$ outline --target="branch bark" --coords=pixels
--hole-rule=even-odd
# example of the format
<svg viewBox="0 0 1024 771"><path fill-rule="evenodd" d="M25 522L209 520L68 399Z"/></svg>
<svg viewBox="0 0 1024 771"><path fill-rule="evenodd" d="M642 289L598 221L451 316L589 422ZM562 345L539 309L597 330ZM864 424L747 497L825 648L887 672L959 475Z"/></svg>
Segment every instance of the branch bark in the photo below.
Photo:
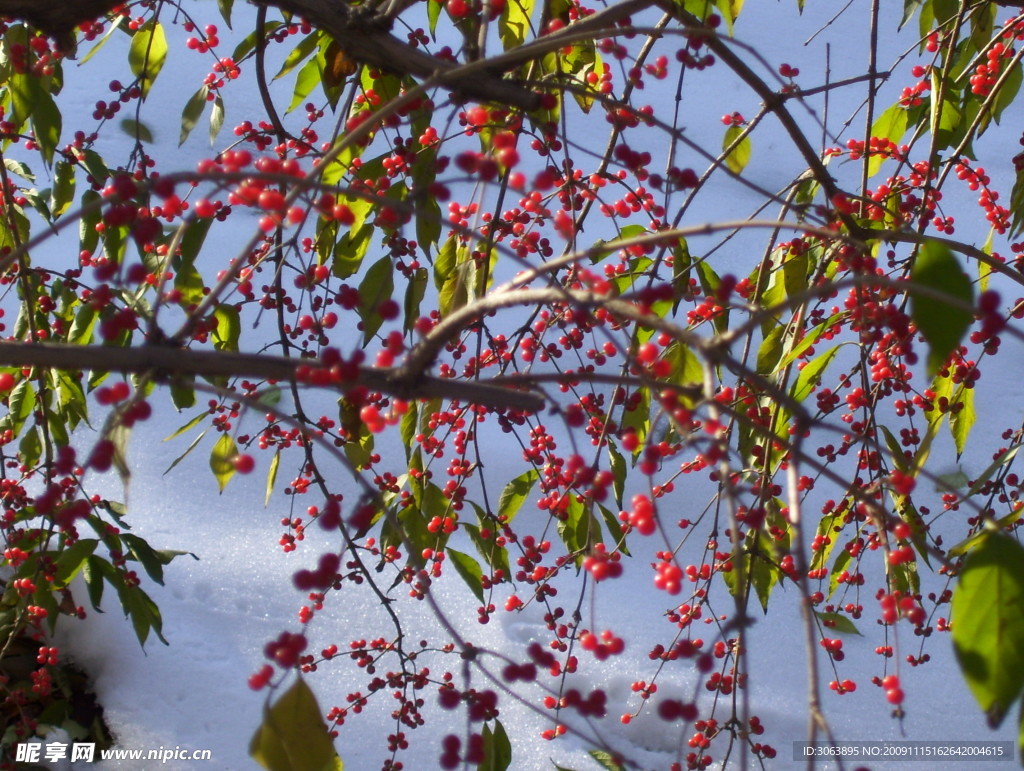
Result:
<svg viewBox="0 0 1024 771"><path fill-rule="evenodd" d="M0 366L17 367L43 367L68 371L85 370L137 373L154 372L166 378L183 377L248 377L281 381L295 381L297 368L303 365L316 367L316 360L222 351L200 350L154 345L127 348L108 346L85 346L45 343L0 342ZM536 412L543 408L545 399L539 394L481 381L467 381L438 378L422 374L413 374L393 368L360 367L356 377L344 383L344 390L362 387L404 399L444 398L496 408Z"/></svg>
<svg viewBox="0 0 1024 771"><path fill-rule="evenodd" d="M481 101L502 103L529 111L539 107L540 95L522 84L504 78L500 72L477 68L462 71L459 63L437 58L404 42L389 33L389 20L367 14L357 13L343 0L252 0L257 5L276 8L301 16L336 40L348 55L360 62L388 71L420 78L435 77L439 84L461 97ZM0 15L24 20L57 40L64 51L74 49L74 31L79 24L107 14L123 0L78 0L63 2L56 0L0 0Z"/></svg>
<svg viewBox="0 0 1024 771"><path fill-rule="evenodd" d="M514 81L504 79L499 72L474 68L463 72L459 63L437 58L400 40L389 32L379 17L356 15L346 3L338 0L252 0L256 5L276 7L303 17L333 38L349 56L356 60L384 70L421 78L435 77L440 84L457 95L479 101L504 103L528 111L539 108L540 95Z"/></svg>

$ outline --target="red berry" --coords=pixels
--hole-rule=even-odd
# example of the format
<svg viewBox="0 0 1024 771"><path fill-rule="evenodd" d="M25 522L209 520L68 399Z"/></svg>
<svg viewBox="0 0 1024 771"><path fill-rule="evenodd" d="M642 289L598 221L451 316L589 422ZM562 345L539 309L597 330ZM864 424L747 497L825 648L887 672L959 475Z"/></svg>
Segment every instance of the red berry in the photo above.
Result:
<svg viewBox="0 0 1024 771"><path fill-rule="evenodd" d="M253 457L248 454L242 453L235 456L232 462L236 472L243 474L247 474L254 470L255 464Z"/></svg>
<svg viewBox="0 0 1024 771"><path fill-rule="evenodd" d="M886 691L886 698L889 703L894 705L898 705L902 703L904 699L904 693L899 687Z"/></svg>

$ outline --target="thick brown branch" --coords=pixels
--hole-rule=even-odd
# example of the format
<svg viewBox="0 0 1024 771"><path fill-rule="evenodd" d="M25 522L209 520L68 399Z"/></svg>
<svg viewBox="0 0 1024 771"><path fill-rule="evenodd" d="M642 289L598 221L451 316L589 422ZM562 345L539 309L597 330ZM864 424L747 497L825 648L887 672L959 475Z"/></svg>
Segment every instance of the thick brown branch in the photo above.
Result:
<svg viewBox="0 0 1024 771"><path fill-rule="evenodd" d="M121 3L121 0L76 0L72 2L62 2L55 0L0 0L0 15L24 20L41 31L55 38L65 50L73 47L74 31L79 24L102 16Z"/></svg>
<svg viewBox="0 0 1024 771"><path fill-rule="evenodd" d="M440 59L409 45L389 33L386 21L369 14L358 14L345 0L253 0L258 5L277 8L303 17L335 39L351 57L363 63L389 71L421 78L435 77L440 84L460 96L481 101L504 103L525 110L533 110L539 106L539 95L521 84L503 78L501 74L475 67L462 73L459 63ZM55 38L66 51L74 47L74 29L81 23L104 15L120 4L122 0L76 0L72 3L53 0L0 0L0 15L24 20L41 31Z"/></svg>
<svg viewBox="0 0 1024 771"><path fill-rule="evenodd" d="M504 103L525 110L532 110L538 108L540 96L523 85L503 78L498 73L476 68L460 72L461 65L456 62L440 59L401 41L381 25L383 20L370 16L355 15L350 6L338 0L253 0L258 5L273 6L303 17L332 37L350 57L358 61L389 71L421 78L435 77L440 84L461 96L481 101Z"/></svg>
<svg viewBox="0 0 1024 771"><path fill-rule="evenodd" d="M299 365L315 365L315 360L289 358L277 356L179 348L163 346L120 347L0 342L0 366L17 367L42 367L64 370L84 370L138 373L154 372L165 377L248 377L281 381L294 381ZM345 390L360 387L405 399L430 398L454 399L467 404L534 412L543 408L544 400L539 394L482 382L442 379L421 374L410 375L395 369L360 367L358 376L344 383Z"/></svg>

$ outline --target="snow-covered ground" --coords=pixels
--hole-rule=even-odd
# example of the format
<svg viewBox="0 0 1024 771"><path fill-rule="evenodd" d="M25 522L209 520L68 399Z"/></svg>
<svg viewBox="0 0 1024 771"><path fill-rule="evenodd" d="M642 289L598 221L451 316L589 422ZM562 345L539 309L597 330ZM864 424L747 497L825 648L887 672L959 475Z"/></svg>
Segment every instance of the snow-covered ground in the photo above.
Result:
<svg viewBox="0 0 1024 771"><path fill-rule="evenodd" d="M65 624L58 643L91 673L119 748L211 749L212 762L166 762L167 769L256 769L247 745L260 720L265 692L251 692L245 681L263 662L262 645L284 629L295 629L302 594L291 588L291 574L311 559L301 551L286 555L275 545L281 531L279 502L264 509L261 486L237 478L220 497L200 452L165 477L160 474L181 449L166 443L155 425L148 425L133 440L134 473L129 498L133 528L158 548L191 549L201 558L180 557L165 569L166 588L152 587L152 595L162 610L167 647L152 638L142 651L130 627L112 601L104 614L91 613L84 622ZM881 692L863 679L857 691L840 697L823 688L825 711L838 739L851 740L1015 740L1012 715L1000 732L990 732L956 668L947 638L930 642L931 664L903 671L907 694L905 720L894 720ZM656 595L649 588L650 576L643 563L628 567L623 578L600 586L596 618L620 619L618 628L629 628L628 646L610 682L581 681L577 686L584 693L597 686L609 692L609 716L597 729L608 743L651 770L668 768L684 735L655 716L622 727L616 717L626 710L630 682L651 675L646 653L663 632ZM757 621L750 646L754 672L749 699L768 730L762 739L779 750L778 768L796 767L791 744L806 737L806 681L803 646L793 598L777 590L771 615ZM438 602L475 644L523 660L528 642L545 638L543 623L535 613L501 614L500 621L481 628L475 621L476 600L460 582L439 583ZM513 770L550 771L552 761L576 771L598 768L583 743L569 736L553 743L540 740L540 731L551 725L521 706L503 701L502 721L514 742ZM394 729L385 714L369 711L344 728L336 745L349 771L377 770L384 758L381 738ZM378 607L334 604L329 614L311 624L312 649L318 636L337 639L350 631L368 634L381 621ZM362 671L339 658L306 678L326 706L365 684ZM407 770L436 768L438 724L429 723L426 736L410 735L412 750L403 757ZM845 637L846 673L875 672L879 661L868 638ZM659 694L691 698L695 691L686 666L662 673ZM402 619L412 630L434 626L428 606L402 604ZM107 762L98 767L140 769L139 761ZM916 642L905 626L900 632L905 656ZM971 762L971 769L1008 769L1007 763ZM900 768L905 761L870 764L875 768ZM447 714L434 715L444 727Z"/></svg>

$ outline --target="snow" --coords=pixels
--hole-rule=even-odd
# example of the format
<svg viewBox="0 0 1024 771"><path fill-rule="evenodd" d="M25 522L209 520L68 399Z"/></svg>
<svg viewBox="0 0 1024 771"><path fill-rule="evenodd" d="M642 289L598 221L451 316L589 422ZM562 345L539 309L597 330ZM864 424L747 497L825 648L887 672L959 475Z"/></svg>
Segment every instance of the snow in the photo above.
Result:
<svg viewBox="0 0 1024 771"><path fill-rule="evenodd" d="M155 423L138 428L132 441L133 475L129 492L132 528L158 548L191 550L201 558L179 557L165 569L165 587L147 588L162 610L167 647L152 637L143 650L113 600L81 622L62 625L57 643L92 675L107 720L121 749L211 749L212 762L167 762L160 767L177 770L257 768L248 754L248 743L260 720L266 692L251 692L245 680L264 663L262 646L284 629L295 630L302 594L291 587L291 573L315 559L301 549L286 555L276 546L284 503L275 500L265 509L259 479L235 479L220 497L201 452L189 457L167 476L161 474L184 445L161 441L176 425L170 419L164 432ZM821 687L825 711L836 738L849 741L914 740L1014 740L1013 718L998 732L990 732L957 670L947 638L929 642L933 662L904 673L907 695L905 720L894 720L880 690L867 683L867 676L880 668L871 637L845 637L845 675L859 679L858 691L840 697ZM600 687L609 695L608 719L589 725L577 721L572 727L639 762L641 768L666 769L687 737L648 711L626 728L617 718L639 704L629 685L653 673L645 652L664 638L663 604L650 590L646 561L639 557L629 563L622 579L600 585L592 612L595 630L627 618L627 648L609 681L597 682L582 674L567 684L585 693ZM771 615L755 619L748 655L753 659L750 704L768 730L761 739L779 750L775 768L803 767L792 759L792 744L806 737L806 671L794 589L776 588ZM440 581L436 601L473 645L522 661L530 641L548 639L539 611L500 615L486 628L475 623L477 601L460 582ZM513 741L513 770L548 771L552 761L577 771L598 768L586 752L591 747L572 736L546 743L538 735L551 724L523 705L505 699L501 718ZM378 769L384 758L383 739L394 727L382 708L374 707L342 728L337 748L349 771ZM333 603L328 614L310 624L311 649L318 650L317 639L369 636L384 621L379 608L364 604ZM446 712L428 710L428 726L410 734L411 751L399 755L409 770L437 767L437 734L461 729ZM365 674L340 657L306 678L324 706L365 685ZM691 668L683 666L660 674L658 698L692 699L698 694ZM411 639L437 625L427 604L398 603ZM904 625L898 632L904 656L917 642ZM138 761L105 761L96 768L139 768ZM1007 768L1006 763L972 762L971 769ZM872 768L900 768L903 762L870 764Z"/></svg>

